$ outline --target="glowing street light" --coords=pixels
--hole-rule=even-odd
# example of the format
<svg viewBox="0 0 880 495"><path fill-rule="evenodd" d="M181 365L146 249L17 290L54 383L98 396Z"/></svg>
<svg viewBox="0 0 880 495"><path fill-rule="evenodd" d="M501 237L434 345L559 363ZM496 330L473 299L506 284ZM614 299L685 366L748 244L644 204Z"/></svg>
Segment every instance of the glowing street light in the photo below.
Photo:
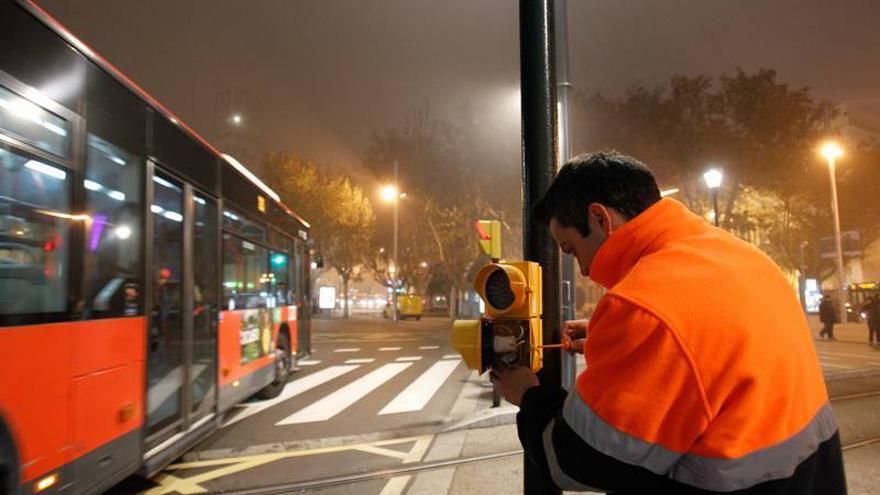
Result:
<svg viewBox="0 0 880 495"><path fill-rule="evenodd" d="M712 194L714 217L714 224L717 228L719 224L718 194L718 191L721 185L723 178L723 173L720 169L712 168L704 173L703 177Z"/></svg>
<svg viewBox="0 0 880 495"><path fill-rule="evenodd" d="M836 258L838 285L838 307L841 323L845 323L847 317L845 300L846 294L844 290L844 272L842 250L841 232L836 185L836 159L843 155L843 150L836 142L830 141L824 144L821 149L821 154L826 158L828 165L831 191L834 228L834 234L836 250Z"/></svg>
<svg viewBox="0 0 880 495"><path fill-rule="evenodd" d="M241 125L243 121L242 115L238 114L234 114L231 118L233 124L237 125Z"/></svg>
<svg viewBox="0 0 880 495"><path fill-rule="evenodd" d="M383 201L390 202L396 201L398 199L399 195L396 185L387 185L382 188L380 193Z"/></svg>
<svg viewBox="0 0 880 495"><path fill-rule="evenodd" d="M840 157L843 155L843 151L839 145L835 142L829 142L824 144L821 150L822 155L829 161L829 166L833 166L835 159Z"/></svg>

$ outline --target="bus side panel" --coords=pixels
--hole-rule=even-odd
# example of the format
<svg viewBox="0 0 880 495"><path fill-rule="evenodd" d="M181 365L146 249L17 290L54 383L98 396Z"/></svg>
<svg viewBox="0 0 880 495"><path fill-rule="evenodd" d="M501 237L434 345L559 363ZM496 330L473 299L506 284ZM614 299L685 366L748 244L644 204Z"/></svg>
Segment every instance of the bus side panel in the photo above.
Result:
<svg viewBox="0 0 880 495"><path fill-rule="evenodd" d="M240 332L241 322L241 315L235 311L222 311L221 314L218 335L219 354L218 371L218 383L221 387L234 382L236 378L233 374L240 366L241 358Z"/></svg>
<svg viewBox="0 0 880 495"><path fill-rule="evenodd" d="M260 327L261 336L259 340L265 355L251 359L243 364L243 332L253 331L253 325L243 321L247 313L257 311L261 317L265 315L274 315L275 309L262 308L258 310L222 311L219 329L219 364L218 368L219 398L219 408L221 412L252 395L274 380L275 372L274 364L275 354L273 350L279 326L274 324L275 316L269 317L268 324ZM268 328L267 335L261 329ZM243 330L245 323L248 328Z"/></svg>
<svg viewBox="0 0 880 495"><path fill-rule="evenodd" d="M284 308L283 317L287 321L290 337L290 351L295 360L298 346L297 316L297 306L293 305L289 305Z"/></svg>
<svg viewBox="0 0 880 495"><path fill-rule="evenodd" d="M145 318L140 317L89 321L80 323L75 342L75 369L78 375L73 381L73 442L71 452L73 458L78 458L104 446L100 463L77 462L77 483L91 485L126 468L135 469L140 453L140 446L134 437L124 444L126 448L109 448L109 444L140 428L143 424L145 411L144 398L146 344L145 339Z"/></svg>
<svg viewBox="0 0 880 495"><path fill-rule="evenodd" d="M0 362L8 365L0 367L0 409L9 415L7 419L13 434L22 468L21 482L30 482L42 474L61 467L70 458L66 448L69 442L70 378L72 374L72 363L73 339L77 323L66 323L0 328Z"/></svg>

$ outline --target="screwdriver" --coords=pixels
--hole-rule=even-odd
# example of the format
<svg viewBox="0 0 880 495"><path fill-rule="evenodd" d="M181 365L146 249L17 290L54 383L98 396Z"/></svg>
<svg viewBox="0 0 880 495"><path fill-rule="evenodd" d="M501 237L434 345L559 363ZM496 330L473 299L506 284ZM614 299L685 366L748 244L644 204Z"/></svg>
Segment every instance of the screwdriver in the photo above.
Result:
<svg viewBox="0 0 880 495"><path fill-rule="evenodd" d="M558 344L553 344L533 345L532 348L535 349L557 349L570 350L571 346L571 340L567 340L563 342Z"/></svg>

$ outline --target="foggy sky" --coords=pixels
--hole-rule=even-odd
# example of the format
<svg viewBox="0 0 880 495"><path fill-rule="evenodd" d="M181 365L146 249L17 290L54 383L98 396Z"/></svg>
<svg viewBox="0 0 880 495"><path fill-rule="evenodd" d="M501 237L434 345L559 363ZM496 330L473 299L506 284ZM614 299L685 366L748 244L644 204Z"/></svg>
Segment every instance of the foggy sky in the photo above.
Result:
<svg viewBox="0 0 880 495"><path fill-rule="evenodd" d="M210 135L214 117L214 96L218 90L241 86L261 95L268 149L291 150L307 158L355 168L371 134L399 124L413 107L427 102L434 114L447 117L468 101L494 141L486 144L515 155L519 148L519 124L515 106L519 78L517 1L511 0L88 0L37 0L48 11L204 135ZM634 83L661 84L674 74L715 76L741 67L749 71L762 67L777 68L781 80L796 87L811 86L817 96L842 101L880 102L880 2L873 0L568 0L572 83L577 88L619 93Z"/></svg>

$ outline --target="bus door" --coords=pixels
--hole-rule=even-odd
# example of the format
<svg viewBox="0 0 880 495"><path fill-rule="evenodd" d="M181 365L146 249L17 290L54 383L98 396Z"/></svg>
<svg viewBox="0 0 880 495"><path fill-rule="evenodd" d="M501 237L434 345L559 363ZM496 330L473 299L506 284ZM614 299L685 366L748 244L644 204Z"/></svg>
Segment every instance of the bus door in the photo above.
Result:
<svg viewBox="0 0 880 495"><path fill-rule="evenodd" d="M150 272L152 280L150 321L148 327L148 359L147 426L148 446L154 446L172 435L192 428L212 412L216 398L216 355L218 314L218 230L216 201L194 190L192 186L176 179L155 167L151 182L152 200L150 205L152 233Z"/></svg>

